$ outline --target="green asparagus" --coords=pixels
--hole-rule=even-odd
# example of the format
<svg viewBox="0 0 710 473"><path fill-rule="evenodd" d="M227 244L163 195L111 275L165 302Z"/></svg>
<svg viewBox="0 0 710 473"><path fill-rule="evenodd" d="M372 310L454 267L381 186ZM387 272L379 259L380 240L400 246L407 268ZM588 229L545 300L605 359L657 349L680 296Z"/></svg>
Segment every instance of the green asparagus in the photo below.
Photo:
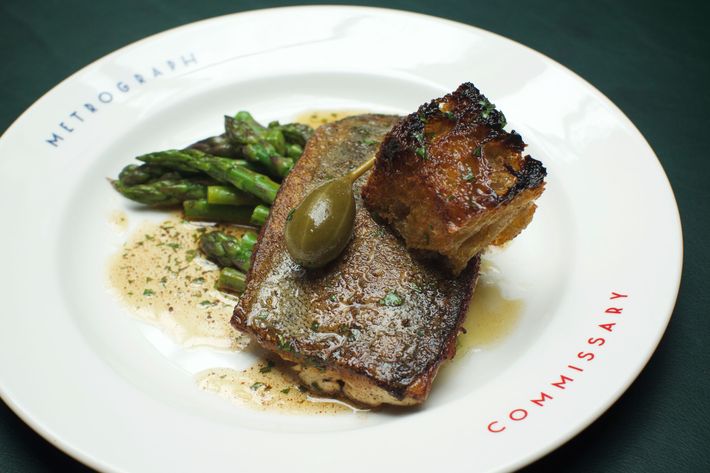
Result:
<svg viewBox="0 0 710 473"><path fill-rule="evenodd" d="M283 178L293 166L293 159L286 157L287 145L283 134L279 128L269 128L261 126L248 112L240 111L233 117L225 116L225 130L233 146L239 149L247 160L260 164L267 168L269 172L277 177Z"/></svg>
<svg viewBox="0 0 710 473"><path fill-rule="evenodd" d="M303 148L314 132L313 128L307 125L299 123L287 123L289 124L277 125L288 143L297 144Z"/></svg>
<svg viewBox="0 0 710 473"><path fill-rule="evenodd" d="M271 144L265 142L260 144L249 144L243 146L242 151L245 157L255 163L259 163L267 168L272 173L281 178L285 177L292 168L294 164L293 159L279 155Z"/></svg>
<svg viewBox="0 0 710 473"><path fill-rule="evenodd" d="M243 273L233 268L228 267L221 269L216 286L217 290L232 292L240 294L246 289L246 275Z"/></svg>
<svg viewBox="0 0 710 473"><path fill-rule="evenodd" d="M263 226L269 214L270 210L269 206L261 205L257 205L254 209L251 216L250 223L259 226Z"/></svg>
<svg viewBox="0 0 710 473"><path fill-rule="evenodd" d="M158 179L171 172L170 170L159 166L149 165L145 164L141 165L133 164L125 166L119 174L118 179L123 184L127 186L131 186L140 184L144 184L154 180Z"/></svg>
<svg viewBox="0 0 710 473"><path fill-rule="evenodd" d="M286 152L286 156L295 160L298 160L301 156L303 152L303 148L300 145L296 144L288 144L287 147Z"/></svg>
<svg viewBox="0 0 710 473"><path fill-rule="evenodd" d="M226 205L240 206L247 205L255 205L259 203L259 199L258 199L252 195L239 190L231 186L226 186L216 185L207 187L207 200L209 204Z"/></svg>
<svg viewBox="0 0 710 473"><path fill-rule="evenodd" d="M187 147L186 149L196 149L210 155L224 157L235 158L239 158L240 156L236 149L232 146L226 133L223 134L207 138L194 143Z"/></svg>
<svg viewBox="0 0 710 473"><path fill-rule="evenodd" d="M252 207L248 206L238 206L212 205L208 203L206 199L199 199L197 200L185 200L183 203L183 212L186 220L197 221L220 222L231 223L245 225L249 224L252 211Z"/></svg>
<svg viewBox="0 0 710 473"><path fill-rule="evenodd" d="M128 199L147 205L155 207L163 207L176 205L184 201L205 198L207 194L207 185L187 179L162 179L148 183L129 186L120 180L110 180L112 187Z"/></svg>
<svg viewBox="0 0 710 473"><path fill-rule="evenodd" d="M241 190L249 193L270 204L274 201L279 185L266 176L257 173L241 165L239 161L233 159L210 156L198 150L190 149L186 150L170 150L142 155L136 159L149 164L159 165L180 171L200 171L221 182L229 183Z"/></svg>
<svg viewBox="0 0 710 473"><path fill-rule="evenodd" d="M221 267L231 267L243 270L245 271L249 269L252 250L257 238L255 232L246 232L242 238L237 238L218 231L202 234L199 242L200 248L207 258L213 261Z"/></svg>

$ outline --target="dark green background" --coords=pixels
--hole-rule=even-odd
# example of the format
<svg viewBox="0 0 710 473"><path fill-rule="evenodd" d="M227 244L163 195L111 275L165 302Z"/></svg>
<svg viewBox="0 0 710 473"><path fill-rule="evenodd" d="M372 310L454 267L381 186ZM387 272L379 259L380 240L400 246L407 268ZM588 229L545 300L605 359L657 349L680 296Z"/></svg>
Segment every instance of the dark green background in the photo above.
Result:
<svg viewBox="0 0 710 473"><path fill-rule="evenodd" d="M581 75L615 102L639 128L659 157L676 193L683 223L685 251L683 278L674 316L657 352L636 382L608 412L571 442L529 467L526 471L639 472L710 471L710 360L707 344L710 327L707 285L709 257L704 238L710 229L708 206L710 171L708 149L701 141L709 133L710 95L709 3L620 1L488 1L460 2L439 0L431 2L415 1L363 2L359 4L412 10L467 23L507 36L546 54ZM79 1L1 0L0 11L0 130L5 130L23 110L62 79L105 54L141 38L192 21L245 10L293 4L289 2L162 0ZM90 471L45 442L0 402L0 472ZM0 159L32 159L27 156L1 156ZM467 458L464 464L475 465L475 458Z"/></svg>

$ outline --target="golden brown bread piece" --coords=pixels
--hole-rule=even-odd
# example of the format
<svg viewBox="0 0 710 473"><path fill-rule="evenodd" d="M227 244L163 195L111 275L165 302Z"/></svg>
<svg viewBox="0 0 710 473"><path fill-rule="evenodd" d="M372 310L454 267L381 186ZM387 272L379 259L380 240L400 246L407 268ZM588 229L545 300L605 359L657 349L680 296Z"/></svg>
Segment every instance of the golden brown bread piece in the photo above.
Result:
<svg viewBox="0 0 710 473"><path fill-rule="evenodd" d="M372 156L385 134L400 118L384 115L360 115L320 127L308 143L302 156L282 185L254 251L246 290L235 309L232 323L237 329L251 334L260 345L297 364L296 368L305 385L316 392L343 395L368 405L390 404L410 406L426 400L440 364L454 356L456 338L465 317L478 274L478 260L474 260L457 278L435 264L427 264L414 257L387 225L375 221L362 204L359 193L363 180L355 182L357 207L353 238L342 254L322 269L306 270L291 260L285 245L284 228L289 214L312 189L331 179L350 171Z"/></svg>
<svg viewBox="0 0 710 473"><path fill-rule="evenodd" d="M445 256L454 275L460 273L472 258L491 244L500 245L517 236L530 222L536 208L534 201L543 193L546 171L541 162L522 154L525 144L518 133L504 131L505 117L470 83L464 83L454 92L419 107L418 111L404 118L387 134L378 152L374 169L362 191L362 196L367 207L393 226L404 239L409 248L438 253Z"/></svg>

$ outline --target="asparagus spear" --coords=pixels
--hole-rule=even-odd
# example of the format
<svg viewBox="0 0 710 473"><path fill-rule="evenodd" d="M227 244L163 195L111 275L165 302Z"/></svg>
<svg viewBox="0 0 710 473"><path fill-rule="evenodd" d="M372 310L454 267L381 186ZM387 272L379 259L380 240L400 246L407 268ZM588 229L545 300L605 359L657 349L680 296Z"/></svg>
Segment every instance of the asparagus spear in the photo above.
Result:
<svg viewBox="0 0 710 473"><path fill-rule="evenodd" d="M284 177L294 165L293 159L284 156L287 150L286 141L283 134L279 128L266 128L259 124L248 112L240 111L233 117L225 116L225 130L233 146L240 149L246 159L264 166L275 176Z"/></svg>
<svg viewBox="0 0 710 473"><path fill-rule="evenodd" d="M129 186L148 183L150 181L160 178L166 174L170 173L170 170L160 166L131 164L124 167L119 174L118 178L122 184Z"/></svg>
<svg viewBox="0 0 710 473"><path fill-rule="evenodd" d="M239 161L225 158L210 156L198 150L190 149L186 150L170 150L143 155L136 158L144 163L159 165L180 171L200 171L219 181L229 183L241 190L249 193L270 204L274 201L279 185L264 175L259 174L241 165Z"/></svg>
<svg viewBox="0 0 710 473"><path fill-rule="evenodd" d="M231 186L214 185L207 188L207 201L209 204L242 206L245 205L255 205L259 203L259 200L252 195L239 190Z"/></svg>
<svg viewBox="0 0 710 473"><path fill-rule="evenodd" d="M285 177L292 168L294 164L293 159L279 155L271 144L265 142L258 144L249 144L243 146L242 151L245 157L253 162L262 164L272 173L281 178Z"/></svg>
<svg viewBox="0 0 710 473"><path fill-rule="evenodd" d="M286 152L286 156L291 158L295 160L298 160L301 156L303 152L303 148L300 145L296 144L288 144L287 147Z"/></svg>
<svg viewBox="0 0 710 473"><path fill-rule="evenodd" d="M259 226L263 226L269 214L270 210L269 206L261 205L257 205L254 209L251 216L250 223Z"/></svg>
<svg viewBox="0 0 710 473"><path fill-rule="evenodd" d="M203 234L199 241L200 248L206 257L222 267L231 267L243 270L245 271L249 269L252 250L258 236L253 232L248 232L241 238L237 238L218 231Z"/></svg>
<svg viewBox="0 0 710 473"><path fill-rule="evenodd" d="M183 203L183 211L185 219L193 221L223 222L244 225L249 225L252 209L250 206L240 206L212 205L208 203L206 199L199 199L197 200L185 200Z"/></svg>
<svg viewBox="0 0 710 473"><path fill-rule="evenodd" d="M243 273L233 268L228 267L221 269L216 286L219 291L227 291L237 293L243 293L246 287L246 275Z"/></svg>
<svg viewBox="0 0 710 473"><path fill-rule="evenodd" d="M236 149L232 146L226 133L223 134L203 139L190 145L186 149L195 149L214 156L235 158L239 158L240 156Z"/></svg>
<svg viewBox="0 0 710 473"><path fill-rule="evenodd" d="M109 180L113 187L120 193L128 199L147 205L155 207L162 207L176 205L186 200L201 199L207 196L207 185L195 181L184 179L162 179L148 183L129 186L120 180ZM251 218L251 211L249 214Z"/></svg>
<svg viewBox="0 0 710 473"><path fill-rule="evenodd" d="M314 132L313 128L307 125L299 123L291 123L287 124L279 125L278 126L288 143L297 144L303 148Z"/></svg>

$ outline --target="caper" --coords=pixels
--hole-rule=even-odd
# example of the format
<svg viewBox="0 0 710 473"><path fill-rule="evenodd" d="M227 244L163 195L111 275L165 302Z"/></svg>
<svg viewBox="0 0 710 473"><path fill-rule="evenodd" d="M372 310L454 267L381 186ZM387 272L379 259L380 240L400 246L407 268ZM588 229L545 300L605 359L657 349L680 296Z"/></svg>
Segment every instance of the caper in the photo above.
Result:
<svg viewBox="0 0 710 473"><path fill-rule="evenodd" d="M352 183L374 164L374 157L349 174L329 181L311 191L290 215L285 225L285 243L290 255L294 261L306 268L319 268L334 260L344 250L351 238L353 232L356 210L356 206L352 188Z"/></svg>
<svg viewBox="0 0 710 473"><path fill-rule="evenodd" d="M285 236L286 246L293 260L307 268L317 268L323 266L337 257L343 250L351 238L355 216L355 202L351 184L346 176L329 181L310 192L291 215L291 219L286 223Z"/></svg>

